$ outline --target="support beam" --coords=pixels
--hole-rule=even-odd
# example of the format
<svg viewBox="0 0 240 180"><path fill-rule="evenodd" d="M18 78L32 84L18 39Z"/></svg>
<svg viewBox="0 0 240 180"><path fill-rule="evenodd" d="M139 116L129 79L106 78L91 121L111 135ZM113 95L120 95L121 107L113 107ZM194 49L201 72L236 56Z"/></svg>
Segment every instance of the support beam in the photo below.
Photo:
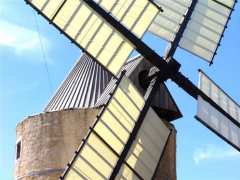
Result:
<svg viewBox="0 0 240 180"><path fill-rule="evenodd" d="M228 118L237 126L240 128L240 123L238 122L230 115L225 111L210 98L204 93L194 84L186 77L180 72L177 72L177 73L170 77L176 84L183 89L191 96L197 100L198 96L200 96L209 103L215 108ZM180 26L179 30L175 37L175 38L171 44L171 46L167 53L166 52L165 59L167 61L175 61L173 58L179 43L181 39L193 12L197 4L198 0L193 0L190 6L188 11L185 16L184 20ZM148 74L146 73L142 76L143 80L141 80L143 87L145 87L149 85L150 81L161 74L160 72L156 72L156 73L150 76L144 76L146 77L143 76ZM159 68L160 71L164 70L162 69L164 68Z"/></svg>
<svg viewBox="0 0 240 180"><path fill-rule="evenodd" d="M159 84L163 83L163 82L169 78L169 72L171 72L171 74L175 74L179 71L180 65L175 61L170 61L166 67L166 69L161 70L159 73L159 74L156 79L153 79L150 86L149 86L144 98L146 100L145 103L145 104L142 110L130 136L127 142L113 171L109 179L112 180L114 180L116 177L130 149L136 137L139 130L140 129L146 115L151 104L152 99L153 99L156 92L159 88Z"/></svg>
<svg viewBox="0 0 240 180"><path fill-rule="evenodd" d="M192 2L183 20L175 37L173 41L172 43L171 41L171 45L166 54L165 59L169 59L169 58L174 56L176 50L181 39L186 28L188 23L195 8L198 1L199 0L192 0Z"/></svg>
<svg viewBox="0 0 240 180"><path fill-rule="evenodd" d="M196 86L187 78L180 72L176 71L173 71L171 67L172 65L176 66L179 64L172 57L174 54L186 27L195 8L198 1L197 0L193 0L184 20L183 21L170 49L166 55L166 58L169 59L169 64L160 56L143 42L139 39L124 26L120 23L114 18L110 15L95 2L92 0L84 0L86 4L87 4L99 14L103 18L110 24L115 28L134 45L139 52L151 63L155 66L161 70L149 78L152 79L157 76L157 79L161 79L161 81L157 81L154 83L161 83L169 78L170 78L182 88L190 95L196 99L199 95L227 117L235 124L240 128L240 124L236 121L227 113L211 99L207 96ZM154 94L153 90L149 96ZM151 98L147 99L151 101ZM150 107L148 106L147 110Z"/></svg>
<svg viewBox="0 0 240 180"><path fill-rule="evenodd" d="M168 77L173 81L180 87L196 100L198 99L198 96L200 96L206 101L210 104L216 109L229 119L230 119L232 123L233 123L238 127L240 128L240 123L237 121L229 114L217 104L201 90L194 84L185 76L180 72L178 71L177 73L173 74L172 74ZM150 76L145 76L145 78L143 74L141 77L145 80L140 81L145 84L142 85L144 86L149 85L152 79L157 78L155 77L161 76L161 70ZM171 60L168 62L172 62L175 61L172 57ZM146 72L145 75L147 75Z"/></svg>
<svg viewBox="0 0 240 180"><path fill-rule="evenodd" d="M170 78L176 83L176 84L184 90L191 96L197 100L198 96L200 96L206 101L210 104L216 109L229 119L232 120L230 121L236 125L236 126L240 128L240 123L237 121L223 109L217 104L209 97L194 84L180 72L179 72L175 74Z"/></svg>
<svg viewBox="0 0 240 180"><path fill-rule="evenodd" d="M165 67L167 64L161 56L160 56L154 51L146 44L140 39L137 37L124 26L97 4L95 1L91 0L83 0L86 4L96 12L106 21L120 33L132 44L135 46L137 51L142 54L142 56L152 64L160 69L165 68Z"/></svg>

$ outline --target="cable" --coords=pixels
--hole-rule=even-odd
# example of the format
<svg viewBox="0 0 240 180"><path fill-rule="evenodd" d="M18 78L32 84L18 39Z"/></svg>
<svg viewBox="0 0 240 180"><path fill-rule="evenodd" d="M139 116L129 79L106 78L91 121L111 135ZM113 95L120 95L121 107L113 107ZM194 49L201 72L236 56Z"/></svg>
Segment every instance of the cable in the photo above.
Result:
<svg viewBox="0 0 240 180"><path fill-rule="evenodd" d="M35 12L34 13L34 17L35 21L36 29L38 33L38 36L39 40L42 53L42 55L44 62L44 66L46 70L48 82L49 83L50 93L52 93L53 89L52 83L51 80L48 66L47 62L47 58L46 51L44 47L44 45L41 35L40 28L38 22L37 16Z"/></svg>

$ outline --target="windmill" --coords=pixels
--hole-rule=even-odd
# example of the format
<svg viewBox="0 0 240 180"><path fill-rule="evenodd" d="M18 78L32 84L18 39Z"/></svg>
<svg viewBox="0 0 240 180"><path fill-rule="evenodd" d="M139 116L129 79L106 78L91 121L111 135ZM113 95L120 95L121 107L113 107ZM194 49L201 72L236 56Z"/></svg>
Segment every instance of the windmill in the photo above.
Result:
<svg viewBox="0 0 240 180"><path fill-rule="evenodd" d="M177 85L184 89L187 93L198 101L198 109L196 118L209 129L240 151L240 107L204 73L200 71L199 88L180 72L181 65L174 59L175 52L178 47L182 48L212 64L215 55L236 2L235 0L226 1L222 0L154 0L131 0L127 1L91 0L64 0L60 1L48 0L26 0L36 11L44 17L90 57L101 65L117 79L114 90L109 94L109 98L94 124L89 131L61 179L129 179L151 179L154 175L157 164L153 159L159 159L166 140L170 132L156 115L150 106L152 100L161 83L169 79L173 80ZM147 88L147 92L143 98L121 70L134 49L155 67L141 77L142 86ZM141 40L144 34L148 30L169 42L169 48L164 58L160 56ZM144 149L151 149L155 157L149 158L148 151L143 151L146 155L141 157L146 159L136 158L145 132L149 125L155 127L155 131L148 131L150 137L157 137L162 140L156 144L149 143ZM148 171L144 171L137 161L145 161L149 166ZM117 114L120 110L122 115Z"/></svg>

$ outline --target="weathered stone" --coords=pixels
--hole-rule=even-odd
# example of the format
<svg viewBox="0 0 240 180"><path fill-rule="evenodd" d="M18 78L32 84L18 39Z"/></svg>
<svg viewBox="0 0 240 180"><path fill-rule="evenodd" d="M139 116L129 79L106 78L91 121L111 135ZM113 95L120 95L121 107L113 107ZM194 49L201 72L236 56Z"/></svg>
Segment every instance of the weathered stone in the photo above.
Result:
<svg viewBox="0 0 240 180"><path fill-rule="evenodd" d="M68 110L45 113L33 116L27 118L17 125L17 139L21 138L21 152L20 157L15 163L15 175L16 179L27 180L37 179L38 180L47 180L58 179L66 165L73 156L75 151L78 147L82 139L86 134L89 127L94 121L99 110L97 109L82 109L78 110Z"/></svg>
<svg viewBox="0 0 240 180"><path fill-rule="evenodd" d="M17 180L57 180L63 172L66 165L72 158L82 139L86 134L90 126L96 118L99 111L99 109L82 109L78 110L67 110L44 113L34 116L29 117L27 118L17 125L17 139L21 139L21 149L20 158L15 161L15 176ZM166 124L173 130L168 140L155 177L156 180L176 180L176 130L167 121Z"/></svg>

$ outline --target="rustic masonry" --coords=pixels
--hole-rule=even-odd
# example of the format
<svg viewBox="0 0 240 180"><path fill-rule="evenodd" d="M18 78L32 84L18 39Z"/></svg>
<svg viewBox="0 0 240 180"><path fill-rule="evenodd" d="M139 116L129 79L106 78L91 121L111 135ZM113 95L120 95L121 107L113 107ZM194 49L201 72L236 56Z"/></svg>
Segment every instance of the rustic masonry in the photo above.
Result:
<svg viewBox="0 0 240 180"><path fill-rule="evenodd" d="M82 139L85 135L90 125L93 121L98 113L98 109L82 109L78 110L67 110L45 113L33 116L27 118L17 125L17 139L21 139L22 148L21 148L20 157L16 160L15 165L15 176L17 180L30 180L34 179L39 180L51 180L58 179L60 175L63 171L68 162L73 156L74 152L79 145Z"/></svg>
<svg viewBox="0 0 240 180"><path fill-rule="evenodd" d="M21 145L20 156L15 162L15 174L16 180L54 180L58 179L69 161L73 156L74 152L78 147L82 139L85 135L96 116L99 110L99 109L92 108L91 109L66 110L44 113L29 117L25 119L17 125L17 139L20 139ZM176 131L173 129L171 134L155 177L156 180L176 180Z"/></svg>

